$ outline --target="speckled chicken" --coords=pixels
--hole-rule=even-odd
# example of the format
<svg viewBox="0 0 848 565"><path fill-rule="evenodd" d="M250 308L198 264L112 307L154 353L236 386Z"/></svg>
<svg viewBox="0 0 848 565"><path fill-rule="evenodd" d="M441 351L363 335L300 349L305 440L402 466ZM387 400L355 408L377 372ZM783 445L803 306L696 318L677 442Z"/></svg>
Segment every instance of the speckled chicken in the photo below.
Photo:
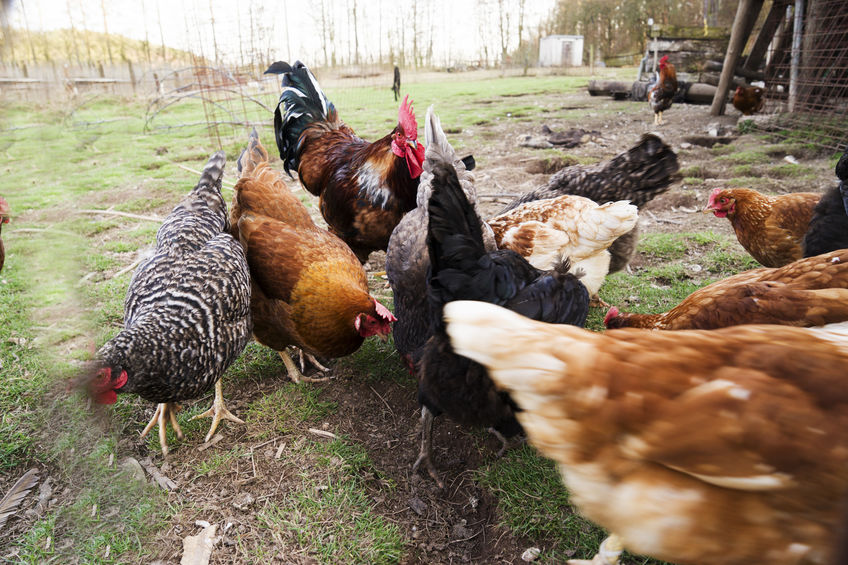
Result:
<svg viewBox="0 0 848 565"><path fill-rule="evenodd" d="M813 215L803 241L804 256L808 257L840 249L848 248L848 149L839 160L835 168L835 172L840 182L823 194L813 211Z"/></svg>
<svg viewBox="0 0 848 565"><path fill-rule="evenodd" d="M720 329L664 332L635 329L612 330L601 334L569 326L535 322L493 305L476 302L454 302L445 307L447 330L456 351L486 366L492 379L510 395L521 409L517 415L532 444L558 464L572 500L583 515L612 533L605 550L623 548L680 565L831 564L848 489L848 395L845 378L848 361L848 322L813 329L770 325L746 325Z"/></svg>
<svg viewBox="0 0 848 565"><path fill-rule="evenodd" d="M386 273L393 292L394 302L394 312L398 319L393 326L393 335L395 346L411 371L417 359L417 352L432 334L430 323L433 317L430 303L427 298L427 275L430 263L426 240L428 221L427 203L432 193L433 168L434 160L425 160L417 195L417 207L404 216L394 230L389 241L386 257ZM473 175L468 168L468 157L460 159L448 141L441 127L439 119L431 106L426 112L424 132L426 145L429 151L438 152L442 161L452 162L460 184L471 206L477 211L477 199ZM491 228L481 220L481 229L485 250L490 251L497 249Z"/></svg>
<svg viewBox="0 0 848 565"><path fill-rule="evenodd" d="M525 258L535 267L542 270L549 270L564 257L570 258L572 273L583 271L581 280L593 298L597 297L599 289L609 269L610 255L607 249L615 239L635 228L638 216L638 208L626 201L612 202L600 205L587 198L571 195L564 195L554 198L529 202L488 220L489 226L493 229L498 247L514 250Z"/></svg>
<svg viewBox="0 0 848 565"><path fill-rule="evenodd" d="M220 192L225 158L222 151L211 156L197 185L169 214L158 231L155 254L139 265L132 277L124 303L124 328L98 350L97 375L89 384L96 401L105 404L115 403L118 393L134 393L159 405L142 436L158 423L162 454L168 453L165 432L169 419L180 438L182 433L176 419L177 402L197 398L215 385L216 396L212 408L201 416L210 416L214 419L207 436L207 442L222 418L241 422L224 407L220 378L250 340L252 325L250 313L250 282L243 248L229 233L228 210Z"/></svg>
<svg viewBox="0 0 848 565"><path fill-rule="evenodd" d="M603 321L608 329L628 327L669 330L696 329L711 329L744 324L775 324L799 326L816 326L848 320L848 248L830 253L799 260L779 268L761 268L741 273L708 285L694 292L669 311L655 314L626 313L612 307Z"/></svg>
<svg viewBox="0 0 848 565"><path fill-rule="evenodd" d="M500 213L509 211L527 202L558 197L567 194L586 197L599 204L625 200L640 208L655 197L669 189L679 170L678 159L671 147L655 134L644 134L637 144L606 162L590 165L575 165L567 167L551 176L547 184L519 197L505 207ZM638 242L638 225L631 230L616 239L608 249L611 256L609 272L613 273L625 268L635 252Z"/></svg>

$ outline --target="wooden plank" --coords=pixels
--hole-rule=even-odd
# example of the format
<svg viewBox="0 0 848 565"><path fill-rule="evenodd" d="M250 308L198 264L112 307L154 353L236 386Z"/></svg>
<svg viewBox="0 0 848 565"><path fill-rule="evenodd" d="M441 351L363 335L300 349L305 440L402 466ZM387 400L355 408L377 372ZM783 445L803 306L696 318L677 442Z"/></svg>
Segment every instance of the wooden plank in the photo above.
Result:
<svg viewBox="0 0 848 565"><path fill-rule="evenodd" d="M768 46L774 37L779 25L785 14L786 8L786 2L775 0L762 26L743 68L747 71L756 71L761 64L767 51Z"/></svg>
<svg viewBox="0 0 848 565"><path fill-rule="evenodd" d="M711 115L716 116L723 115L730 86L732 82L733 74L744 46L763 4L764 0L740 0L737 11L731 31L731 37L725 58L719 83L710 110Z"/></svg>

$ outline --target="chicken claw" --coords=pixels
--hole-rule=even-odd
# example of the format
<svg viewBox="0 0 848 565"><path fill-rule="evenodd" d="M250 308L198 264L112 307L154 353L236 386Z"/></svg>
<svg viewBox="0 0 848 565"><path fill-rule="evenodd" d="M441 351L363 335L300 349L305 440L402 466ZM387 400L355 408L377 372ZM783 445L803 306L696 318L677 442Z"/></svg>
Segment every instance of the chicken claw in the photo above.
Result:
<svg viewBox="0 0 848 565"><path fill-rule="evenodd" d="M623 551L623 545L621 540L616 534L610 534L601 544L598 552L592 560L571 560L567 561L567 565L618 565L620 557Z"/></svg>
<svg viewBox="0 0 848 565"><path fill-rule="evenodd" d="M286 368L289 379L296 383L300 383L301 381L308 382L323 382L329 380L329 377L316 378L306 377L299 371L294 362L286 351L279 351L278 353ZM306 355L309 356L308 352Z"/></svg>
<svg viewBox="0 0 848 565"><path fill-rule="evenodd" d="M183 438L183 433L176 419L176 413L180 411L181 407L175 403L159 403L150 421L139 436L143 438L147 435L154 425L158 424L159 428L158 433L163 456L167 456L168 452L166 433L166 428L169 420L179 440Z"/></svg>
<svg viewBox="0 0 848 565"><path fill-rule="evenodd" d="M222 391L221 379L215 383L215 398L211 407L206 411L191 418L191 420L207 417L212 417L213 421L205 438L205 442L209 442L222 419L241 424L245 422L232 414L225 406Z"/></svg>
<svg viewBox="0 0 848 565"><path fill-rule="evenodd" d="M421 411L421 417L422 437L419 455L412 468L413 473L417 472L419 466L423 463L429 474L436 483L439 488L444 488L444 483L439 477L438 473L432 461L432 430L434 418L433 414L426 406L422 406Z"/></svg>
<svg viewBox="0 0 848 565"><path fill-rule="evenodd" d="M299 356L299 360L301 371L305 371L305 361L308 361L321 372L328 372L330 369L322 365L314 356L307 352L302 349L298 348Z"/></svg>

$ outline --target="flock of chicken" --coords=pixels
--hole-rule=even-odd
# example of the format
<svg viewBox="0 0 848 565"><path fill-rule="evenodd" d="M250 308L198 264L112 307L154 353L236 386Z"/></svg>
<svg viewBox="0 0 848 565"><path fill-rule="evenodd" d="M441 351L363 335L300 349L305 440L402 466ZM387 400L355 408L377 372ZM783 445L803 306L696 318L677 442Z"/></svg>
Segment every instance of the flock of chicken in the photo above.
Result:
<svg viewBox="0 0 848 565"><path fill-rule="evenodd" d="M622 547L681 564L828 563L848 490L848 387L843 386L848 358L848 323L812 328L848 319L848 152L838 163L839 186L828 194L767 197L746 189L715 190L707 209L730 220L741 244L765 266L701 288L669 312L654 315L626 314L611 307L603 334L581 329L606 274L624 268L636 250L638 208L671 186L679 167L675 153L657 136L647 133L633 148L600 165L568 167L485 222L478 211L472 159L457 156L431 107L427 112L422 145L411 102L404 98L394 131L372 144L360 139L342 121L305 65L277 62L267 72L282 74L282 94L274 118L276 143L286 172L296 171L302 185L320 199L320 210L330 229L319 228L273 168L254 130L238 162L239 177L229 212L220 192L225 156L213 154L193 191L172 211L158 231L156 253L136 269L126 295L124 329L100 349L89 389L99 403L115 403L117 393L132 392L159 405L144 434L158 424L162 451L166 454L165 428L169 421L179 435L176 402L196 398L215 385L208 441L222 418L240 422L224 405L219 379L252 337L279 353L292 380L303 379L304 357L323 370L316 357L335 358L354 353L366 337L393 334L396 348L417 378L422 417L421 449L416 463L442 484L432 458L431 435L434 416L444 413L462 424L489 427L502 438L525 432L542 453L558 462L576 504L586 516L612 532L593 563L615 565ZM364 265L371 251L385 249L394 313L370 295ZM300 351L300 371L285 351L290 345Z"/></svg>

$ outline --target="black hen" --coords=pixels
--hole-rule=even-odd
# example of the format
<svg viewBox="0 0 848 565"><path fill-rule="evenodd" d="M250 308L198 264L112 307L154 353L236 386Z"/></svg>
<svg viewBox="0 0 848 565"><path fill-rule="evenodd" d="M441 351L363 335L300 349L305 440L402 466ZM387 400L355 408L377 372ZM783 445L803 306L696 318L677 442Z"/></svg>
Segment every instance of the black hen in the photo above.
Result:
<svg viewBox="0 0 848 565"><path fill-rule="evenodd" d="M482 366L453 352L441 315L443 305L454 300L473 300L493 303L537 320L583 326L587 317L589 300L588 292L575 276L568 273L568 262L564 261L552 272L543 272L533 267L523 257L511 250L486 251L479 218L461 186L453 164L448 161L434 161L428 149L427 160L432 163L432 193L428 205L429 223L427 240L431 267L428 292L431 305L433 335L423 347L418 368L418 394L422 409L422 445L414 469L423 462L433 478L441 484L432 462L431 432L433 418L444 412L461 424L472 426L491 426L497 432L511 437L522 430L515 417L516 406L507 394L498 391Z"/></svg>
<svg viewBox="0 0 848 565"><path fill-rule="evenodd" d="M97 375L89 384L97 403L113 404L118 393L134 393L159 405L144 434L158 422L162 454L167 454L165 428L169 418L178 435L183 436L175 419L176 402L198 397L215 385L216 395L213 407L202 416L213 416L213 423L206 440L210 438L222 417L241 422L229 413L223 403L219 379L248 343L252 329L248 267L242 246L230 235L227 208L220 191L225 159L222 151L210 158L197 185L170 213L158 231L155 254L138 267L131 280L124 303L124 329L98 350Z"/></svg>
<svg viewBox="0 0 848 565"><path fill-rule="evenodd" d="M567 194L582 196L601 204L622 200L626 200L640 208L659 194L667 191L674 180L679 169L677 156L672 149L655 134L645 134L636 145L607 161L593 165L575 165L562 169L551 177L546 185L527 193L516 199L498 213L503 213L527 202L558 197ZM638 241L638 226L616 239L608 250L611 255L609 273L616 272L626 267L635 252Z"/></svg>
<svg viewBox="0 0 848 565"><path fill-rule="evenodd" d="M810 257L841 249L848 248L848 149L836 164L835 171L840 182L823 195L814 209L813 215L803 241L804 257Z"/></svg>

